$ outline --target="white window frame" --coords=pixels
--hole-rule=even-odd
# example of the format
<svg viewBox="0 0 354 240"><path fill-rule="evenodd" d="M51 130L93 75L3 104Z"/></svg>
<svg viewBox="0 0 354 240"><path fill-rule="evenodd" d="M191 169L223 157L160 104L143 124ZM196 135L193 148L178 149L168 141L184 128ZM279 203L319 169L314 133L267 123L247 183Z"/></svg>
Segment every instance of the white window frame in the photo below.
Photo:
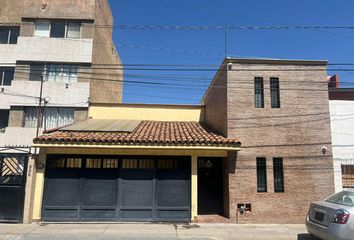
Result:
<svg viewBox="0 0 354 240"><path fill-rule="evenodd" d="M64 39L81 39L82 37L82 24L81 22L69 21L64 21L65 23L65 28ZM56 21L44 20L38 20L40 21L35 21L34 26L33 32L33 36L38 37L44 37L53 38L55 37L50 37L53 21L54 22ZM71 23L80 25L79 32L79 37L77 38L68 37L68 25ZM48 35L49 36L36 36L36 25L41 23L44 24L49 24ZM10 33L8 37L8 43L10 40ZM59 19L58 21L60 21Z"/></svg>
<svg viewBox="0 0 354 240"><path fill-rule="evenodd" d="M48 37L48 38L50 37L51 27L51 21L44 21L40 20L42 21L37 21L34 23L33 36L38 37ZM37 36L36 33L36 26L41 24L47 24L49 25L48 32L47 36Z"/></svg>

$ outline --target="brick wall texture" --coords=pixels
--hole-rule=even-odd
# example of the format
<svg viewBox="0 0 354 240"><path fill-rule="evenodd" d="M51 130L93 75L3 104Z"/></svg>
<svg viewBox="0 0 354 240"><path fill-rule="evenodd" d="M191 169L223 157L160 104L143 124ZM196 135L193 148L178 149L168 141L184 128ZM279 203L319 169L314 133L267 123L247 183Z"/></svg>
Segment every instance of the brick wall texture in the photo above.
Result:
<svg viewBox="0 0 354 240"><path fill-rule="evenodd" d="M235 155L230 152L224 186L228 186L228 197L224 197L226 209L225 216L230 218L231 222L244 223L304 223L310 202L323 199L334 192L334 187L330 125L328 91L326 79L326 65L322 64L295 62L269 61L239 62L235 60L226 60L233 62L232 69L227 71L226 87L227 91L227 123L221 123L227 126L227 136L240 138L242 145L242 150ZM274 193L273 157L283 157L284 171L284 193ZM256 157L265 157L267 166L267 193L257 193ZM264 77L264 108L255 108L254 103L254 77ZM270 77L279 77L280 85L280 96L281 108L271 108L270 99ZM252 203L252 211L242 215L236 213L238 203ZM206 116L212 117L207 111L216 111L206 100ZM323 146L327 146L327 151L324 155L321 150ZM215 121L206 118L207 123ZM219 94L226 94L222 90Z"/></svg>

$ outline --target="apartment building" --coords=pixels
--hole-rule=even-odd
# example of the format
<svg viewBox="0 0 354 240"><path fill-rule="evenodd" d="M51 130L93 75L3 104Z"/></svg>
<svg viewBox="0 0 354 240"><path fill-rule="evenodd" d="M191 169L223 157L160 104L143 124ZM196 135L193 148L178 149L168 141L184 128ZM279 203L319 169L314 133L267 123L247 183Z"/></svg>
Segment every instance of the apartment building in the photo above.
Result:
<svg viewBox="0 0 354 240"><path fill-rule="evenodd" d="M117 70L102 69L107 64L120 64L121 62L112 41L112 30L113 20L108 1L104 0L78 1L50 1L34 0L30 1L14 0L1 0L0 21L0 114L0 127L3 131L0 135L0 146L17 145L31 145L32 139L35 135L35 129L37 125L37 112L38 100L40 93L41 77L43 77L43 98L46 102L45 119L41 127L49 129L72 123L86 118L88 102L122 102L122 70L117 65Z"/></svg>
<svg viewBox="0 0 354 240"><path fill-rule="evenodd" d="M40 132L46 129L56 128L86 119L89 103L100 103L104 102L117 103L122 101L122 72L121 61L112 40L113 19L108 0L4 0L0 0L0 149L1 153L23 153L23 147L31 146L39 125ZM3 176L23 174L27 164L22 159L16 162L19 166L14 169L6 167L6 161L0 158L0 185L5 181ZM0 205L8 207L6 200L3 196ZM21 213L16 212L16 219L21 219ZM33 170L33 158L28 164ZM38 107L40 99L42 107ZM2 216L0 206L0 221ZM19 197L20 203L24 199Z"/></svg>
<svg viewBox="0 0 354 240"><path fill-rule="evenodd" d="M354 113L354 88L349 88L341 87L339 75L334 75L329 78L329 99L330 105L331 127L333 150L334 173L335 183L335 191L338 192L344 189L354 189L354 123L353 119Z"/></svg>

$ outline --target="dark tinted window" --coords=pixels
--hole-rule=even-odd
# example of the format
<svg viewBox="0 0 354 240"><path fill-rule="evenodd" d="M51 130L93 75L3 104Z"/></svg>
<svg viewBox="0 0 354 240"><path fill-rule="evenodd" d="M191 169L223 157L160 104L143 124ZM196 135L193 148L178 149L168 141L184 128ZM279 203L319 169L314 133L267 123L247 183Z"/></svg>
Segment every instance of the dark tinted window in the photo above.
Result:
<svg viewBox="0 0 354 240"><path fill-rule="evenodd" d="M274 108L280 108L280 96L279 83L279 79L277 78L271 78L270 81L270 85L271 103L271 107Z"/></svg>
<svg viewBox="0 0 354 240"><path fill-rule="evenodd" d="M14 27L10 29L10 36L9 43L12 44L17 44L17 40L19 36L20 32L20 27Z"/></svg>
<svg viewBox="0 0 354 240"><path fill-rule="evenodd" d="M281 158L273 158L273 165L274 183L274 192L284 192L284 181L283 164L283 159Z"/></svg>
<svg viewBox="0 0 354 240"><path fill-rule="evenodd" d="M37 63L35 64L31 64L30 67L30 71L29 80L34 81L39 81L41 80L41 76L44 76L45 72L45 66L46 65Z"/></svg>
<svg viewBox="0 0 354 240"><path fill-rule="evenodd" d="M14 77L14 68L12 67L7 67L5 68L0 68L0 85L3 86L10 86L12 81Z"/></svg>
<svg viewBox="0 0 354 240"><path fill-rule="evenodd" d="M20 31L20 27L0 27L0 44L15 44L17 43L17 39L19 35Z"/></svg>
<svg viewBox="0 0 354 240"><path fill-rule="evenodd" d="M9 111L7 110L0 110L0 129L8 127L9 113Z"/></svg>
<svg viewBox="0 0 354 240"><path fill-rule="evenodd" d="M257 77L256 77L254 81L254 91L255 107L258 108L263 108L264 106L264 91L263 78Z"/></svg>
<svg viewBox="0 0 354 240"><path fill-rule="evenodd" d="M66 26L65 22L52 22L51 25L50 37L59 38L64 38L65 36L65 26Z"/></svg>
<svg viewBox="0 0 354 240"><path fill-rule="evenodd" d="M260 192L267 192L267 182L266 165L266 158L257 158L257 163L256 161L257 167L257 191Z"/></svg>
<svg viewBox="0 0 354 240"><path fill-rule="evenodd" d="M0 28L0 44L6 44L8 43L9 33L8 29L1 27Z"/></svg>

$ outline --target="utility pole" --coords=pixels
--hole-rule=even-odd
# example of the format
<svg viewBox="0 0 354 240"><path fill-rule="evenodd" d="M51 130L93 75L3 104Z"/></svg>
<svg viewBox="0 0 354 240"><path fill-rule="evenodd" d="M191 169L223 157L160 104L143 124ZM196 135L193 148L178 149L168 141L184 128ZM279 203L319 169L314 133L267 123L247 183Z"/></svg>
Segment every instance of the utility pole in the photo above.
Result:
<svg viewBox="0 0 354 240"><path fill-rule="evenodd" d="M41 118L42 114L41 111L42 105L41 107L42 103L43 86L44 80L43 75L40 76L41 81L40 86L40 92L39 103L37 111L37 126L36 137L40 136L39 135L39 131L41 123L42 117Z"/></svg>

